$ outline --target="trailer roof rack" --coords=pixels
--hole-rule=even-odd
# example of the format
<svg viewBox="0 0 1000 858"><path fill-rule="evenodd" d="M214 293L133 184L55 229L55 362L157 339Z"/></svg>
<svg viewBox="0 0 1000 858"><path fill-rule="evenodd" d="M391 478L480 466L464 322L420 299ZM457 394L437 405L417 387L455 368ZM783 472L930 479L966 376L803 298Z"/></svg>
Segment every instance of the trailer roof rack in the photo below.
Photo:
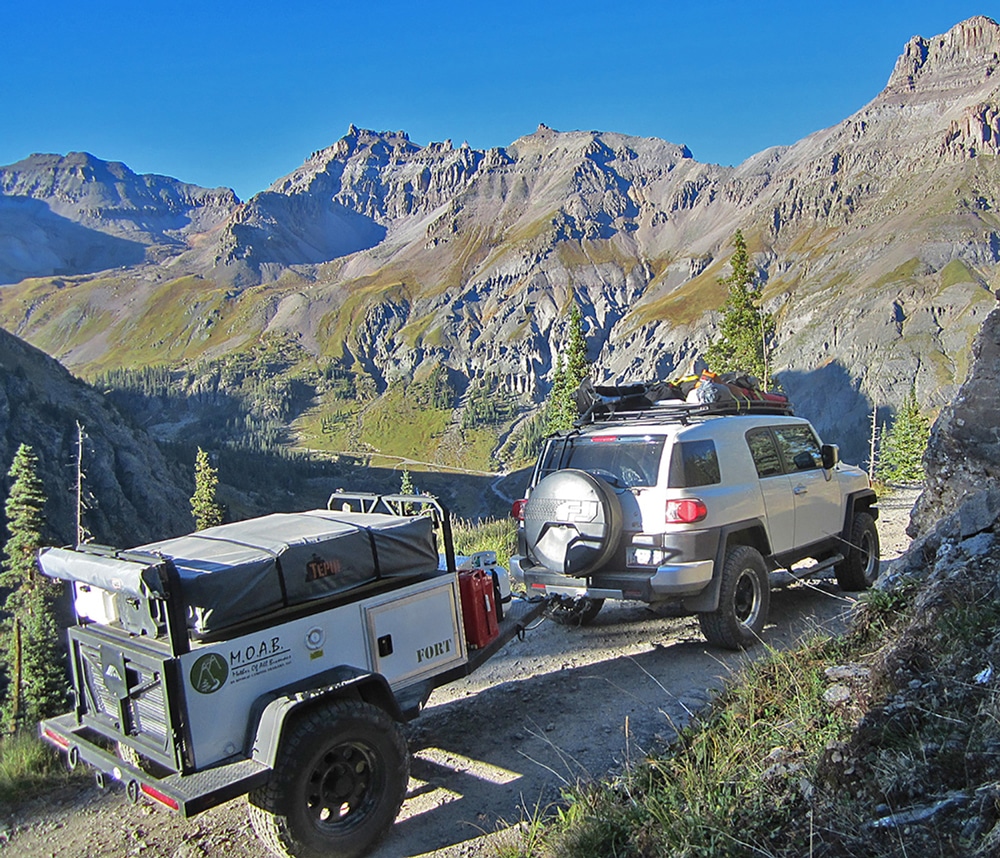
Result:
<svg viewBox="0 0 1000 858"><path fill-rule="evenodd" d="M757 400L735 400L698 404L667 400L639 410L616 411L613 402L602 402L599 414L593 406L574 423L575 428L593 424L626 422L649 423L674 422L686 424L695 418L726 415L771 415L794 416L794 407L789 401Z"/></svg>

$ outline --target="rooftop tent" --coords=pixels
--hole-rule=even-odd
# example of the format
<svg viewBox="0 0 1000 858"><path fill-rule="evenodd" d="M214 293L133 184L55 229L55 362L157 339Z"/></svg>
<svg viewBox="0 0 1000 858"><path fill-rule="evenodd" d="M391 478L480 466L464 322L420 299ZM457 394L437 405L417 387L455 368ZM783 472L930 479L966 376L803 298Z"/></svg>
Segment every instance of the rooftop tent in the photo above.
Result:
<svg viewBox="0 0 1000 858"><path fill-rule="evenodd" d="M421 515L417 517L318 510L300 513L283 513L222 525L176 538L137 547L134 552L170 559L178 571L182 595L195 631L204 634L281 609L337 595L385 577L427 575L436 573L439 563L432 519ZM137 564L103 556L81 565L80 555L51 548L39 557L44 573L52 577L73 580L132 596L157 592L146 579L155 580Z"/></svg>

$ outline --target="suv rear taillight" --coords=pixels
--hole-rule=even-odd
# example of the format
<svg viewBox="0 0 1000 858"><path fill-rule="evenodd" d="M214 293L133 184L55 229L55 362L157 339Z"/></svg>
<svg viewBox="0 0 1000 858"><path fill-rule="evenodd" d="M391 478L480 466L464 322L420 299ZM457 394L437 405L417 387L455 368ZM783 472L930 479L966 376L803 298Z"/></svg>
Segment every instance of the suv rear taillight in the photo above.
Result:
<svg viewBox="0 0 1000 858"><path fill-rule="evenodd" d="M675 499L666 501L665 516L666 523L692 523L700 521L707 517L708 511L704 502L699 499Z"/></svg>
<svg viewBox="0 0 1000 858"><path fill-rule="evenodd" d="M524 522L524 513L527 502L527 499L520 499L513 502L510 515L514 519L519 522Z"/></svg>

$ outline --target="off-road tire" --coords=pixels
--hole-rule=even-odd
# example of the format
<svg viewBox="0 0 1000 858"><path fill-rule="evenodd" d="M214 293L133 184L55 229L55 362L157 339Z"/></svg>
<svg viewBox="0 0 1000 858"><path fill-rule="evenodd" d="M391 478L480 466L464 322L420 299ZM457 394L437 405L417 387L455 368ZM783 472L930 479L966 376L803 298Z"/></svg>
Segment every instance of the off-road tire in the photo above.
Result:
<svg viewBox="0 0 1000 858"><path fill-rule="evenodd" d="M874 518L867 511L855 513L851 526L848 546L844 561L834 567L838 584L844 591L860 591L869 588L878 577L880 556L879 538Z"/></svg>
<svg viewBox="0 0 1000 858"><path fill-rule="evenodd" d="M275 855L302 858L348 858L365 854L390 830L406 792L409 769L408 748L399 725L382 709L353 699L326 703L302 714L286 727L270 782L249 794L249 818L259 838Z"/></svg>
<svg viewBox="0 0 1000 858"><path fill-rule="evenodd" d="M769 578L763 558L757 549L747 545L737 545L727 552L721 575L719 605L715 611L699 613L699 621L702 631L709 643L735 650L750 646L758 641L767 621L770 598Z"/></svg>
<svg viewBox="0 0 1000 858"><path fill-rule="evenodd" d="M575 600L567 600L556 598L550 600L545 610L545 616L558 624L569 626L584 626L590 624L600 611L604 603L604 599L583 597Z"/></svg>

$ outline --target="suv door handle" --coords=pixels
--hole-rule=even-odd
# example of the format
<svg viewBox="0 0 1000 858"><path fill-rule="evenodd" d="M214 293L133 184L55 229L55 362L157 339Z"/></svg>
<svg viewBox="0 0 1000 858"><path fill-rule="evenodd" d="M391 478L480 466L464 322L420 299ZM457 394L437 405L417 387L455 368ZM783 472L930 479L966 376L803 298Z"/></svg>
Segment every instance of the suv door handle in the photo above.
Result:
<svg viewBox="0 0 1000 858"><path fill-rule="evenodd" d="M800 484L793 489L793 494L798 495L807 494L808 490L806 486Z"/></svg>

